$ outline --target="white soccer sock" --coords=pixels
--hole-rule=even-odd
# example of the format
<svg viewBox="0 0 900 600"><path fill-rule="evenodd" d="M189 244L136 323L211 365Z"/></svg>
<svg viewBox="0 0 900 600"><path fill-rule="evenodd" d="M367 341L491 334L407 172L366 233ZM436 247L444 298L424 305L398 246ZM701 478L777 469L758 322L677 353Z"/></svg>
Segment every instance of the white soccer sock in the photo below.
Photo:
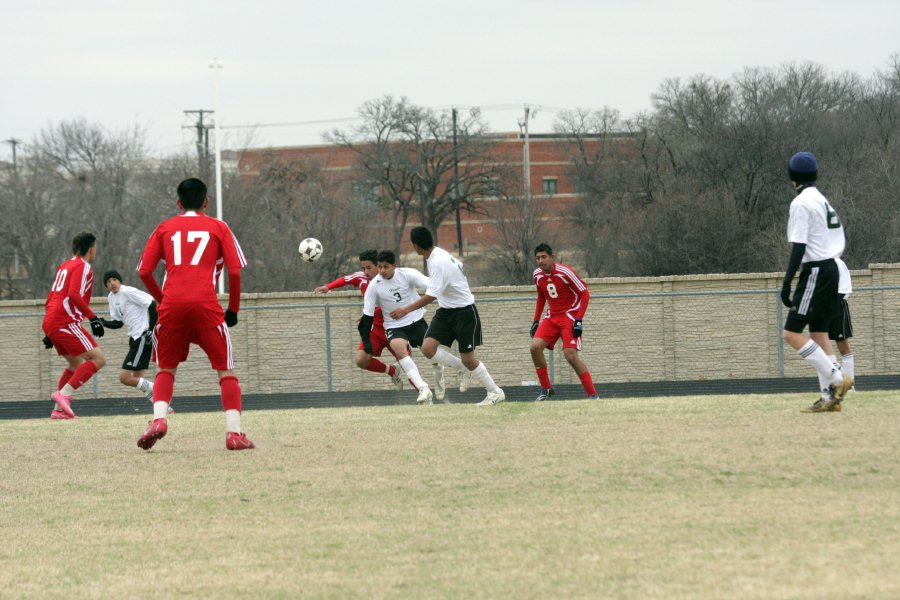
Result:
<svg viewBox="0 0 900 600"><path fill-rule="evenodd" d="M820 346L810 339L798 352L803 358L812 364L821 375L831 384L837 385L841 383L843 376L840 368L835 366Z"/></svg>
<svg viewBox="0 0 900 600"><path fill-rule="evenodd" d="M400 359L399 363L414 386L420 391L427 386L412 358L408 356Z"/></svg>
<svg viewBox="0 0 900 600"><path fill-rule="evenodd" d="M169 403L162 401L154 401L153 403L154 419L166 418L168 411Z"/></svg>
<svg viewBox="0 0 900 600"><path fill-rule="evenodd" d="M822 398L826 399L830 398L830 377L826 377L817 371L817 375L819 383L820 394Z"/></svg>
<svg viewBox="0 0 900 600"><path fill-rule="evenodd" d="M459 370L465 369L460 359L443 348L440 345L431 360L440 364Z"/></svg>
<svg viewBox="0 0 900 600"><path fill-rule="evenodd" d="M432 368L435 381L437 381L441 379L443 375L444 367L440 363L432 363Z"/></svg>
<svg viewBox="0 0 900 600"><path fill-rule="evenodd" d="M59 393L66 396L71 396L73 395L75 390L72 386L67 383L59 390Z"/></svg>
<svg viewBox="0 0 900 600"><path fill-rule="evenodd" d="M241 418L241 412L236 409L230 409L225 411L226 427L226 432L241 433L241 426L240 422Z"/></svg>
<svg viewBox="0 0 900 600"><path fill-rule="evenodd" d="M490 392L499 392L500 388L496 384L487 370L483 362L479 362L479 366L471 372L474 379L479 382Z"/></svg>
<svg viewBox="0 0 900 600"><path fill-rule="evenodd" d="M848 353L850 354L842 355L842 360L841 367L843 372L851 378L855 378L855 370L854 357L852 353Z"/></svg>
<svg viewBox="0 0 900 600"><path fill-rule="evenodd" d="M152 390L152 384L147 380L143 378L139 378L136 388L143 392L148 392Z"/></svg>

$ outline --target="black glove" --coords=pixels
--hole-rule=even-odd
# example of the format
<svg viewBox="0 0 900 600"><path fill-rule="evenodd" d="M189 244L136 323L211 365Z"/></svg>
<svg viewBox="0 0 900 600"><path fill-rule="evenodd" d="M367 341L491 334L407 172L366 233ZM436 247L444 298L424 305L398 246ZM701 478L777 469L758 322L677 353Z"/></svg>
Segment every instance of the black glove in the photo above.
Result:
<svg viewBox="0 0 900 600"><path fill-rule="evenodd" d="M105 332L103 324L101 321L101 319L95 316L95 317L90 319L90 323L93 335L98 338L103 337Z"/></svg>
<svg viewBox="0 0 900 600"><path fill-rule="evenodd" d="M539 320L535 320L532 324L530 330L530 337L534 337L538 328L539 324Z"/></svg>
<svg viewBox="0 0 900 600"><path fill-rule="evenodd" d="M234 312L229 309L226 309L224 318L225 322L228 327L234 327L238 322L238 313Z"/></svg>
<svg viewBox="0 0 900 600"><path fill-rule="evenodd" d="M791 282L784 282L782 288L780 295L782 301L785 307L790 308L792 307L791 296Z"/></svg>
<svg viewBox="0 0 900 600"><path fill-rule="evenodd" d="M147 343L152 343L152 329L149 329L144 332L143 333L142 335L145 339Z"/></svg>
<svg viewBox="0 0 900 600"><path fill-rule="evenodd" d="M573 337L578 338L582 337L583 329L582 319L576 319L573 324Z"/></svg>
<svg viewBox="0 0 900 600"><path fill-rule="evenodd" d="M101 318L100 320L105 328L112 329L118 329L122 327L124 323L122 321L114 320L109 320Z"/></svg>
<svg viewBox="0 0 900 600"><path fill-rule="evenodd" d="M50 337L45 335L42 341L43 344L46 349L50 349L53 348L53 344L50 338L48 338Z"/></svg>

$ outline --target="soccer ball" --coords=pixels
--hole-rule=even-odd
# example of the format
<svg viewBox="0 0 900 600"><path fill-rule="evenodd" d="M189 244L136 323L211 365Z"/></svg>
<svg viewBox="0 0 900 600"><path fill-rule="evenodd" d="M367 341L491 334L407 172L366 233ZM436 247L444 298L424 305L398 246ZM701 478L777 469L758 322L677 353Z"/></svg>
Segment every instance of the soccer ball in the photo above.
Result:
<svg viewBox="0 0 900 600"><path fill-rule="evenodd" d="M322 244L316 238L306 238L300 242L298 249L302 259L308 262L313 262L319 259L322 254L323 250Z"/></svg>

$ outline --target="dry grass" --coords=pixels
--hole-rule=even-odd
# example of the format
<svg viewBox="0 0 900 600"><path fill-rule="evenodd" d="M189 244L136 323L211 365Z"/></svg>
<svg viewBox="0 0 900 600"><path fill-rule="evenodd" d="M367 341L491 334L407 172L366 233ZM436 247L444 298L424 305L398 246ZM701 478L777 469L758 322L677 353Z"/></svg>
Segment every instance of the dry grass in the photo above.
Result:
<svg viewBox="0 0 900 600"><path fill-rule="evenodd" d="M260 448L252 452L226 453L221 414L175 414L168 435L152 452L142 452L134 445L145 419L133 416L83 419L76 422L0 421L0 537L0 597L140 597L367 598L397 597L514 598L585 597L835 598L900 596L900 392L854 394L842 414L801 415L807 396L702 397L503 405L489 409L461 406L247 411L243 424Z"/></svg>

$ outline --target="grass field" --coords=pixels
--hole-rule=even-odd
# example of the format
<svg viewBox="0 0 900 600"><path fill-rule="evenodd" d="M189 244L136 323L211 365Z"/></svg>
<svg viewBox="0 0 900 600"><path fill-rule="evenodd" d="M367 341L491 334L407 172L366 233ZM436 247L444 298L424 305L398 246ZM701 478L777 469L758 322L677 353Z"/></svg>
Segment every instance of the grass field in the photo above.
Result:
<svg viewBox="0 0 900 600"><path fill-rule="evenodd" d="M318 598L552 598L569 597L678 598L898 598L900 588L900 391L852 394L842 414L800 414L810 395L663 398L586 402L509 403L490 408L450 405L245 412L243 425L259 449L240 453L225 452L222 414L174 414L167 437L148 453L134 445L148 417L94 417L71 422L0 421L0 597L145 598L185 597Z"/></svg>

